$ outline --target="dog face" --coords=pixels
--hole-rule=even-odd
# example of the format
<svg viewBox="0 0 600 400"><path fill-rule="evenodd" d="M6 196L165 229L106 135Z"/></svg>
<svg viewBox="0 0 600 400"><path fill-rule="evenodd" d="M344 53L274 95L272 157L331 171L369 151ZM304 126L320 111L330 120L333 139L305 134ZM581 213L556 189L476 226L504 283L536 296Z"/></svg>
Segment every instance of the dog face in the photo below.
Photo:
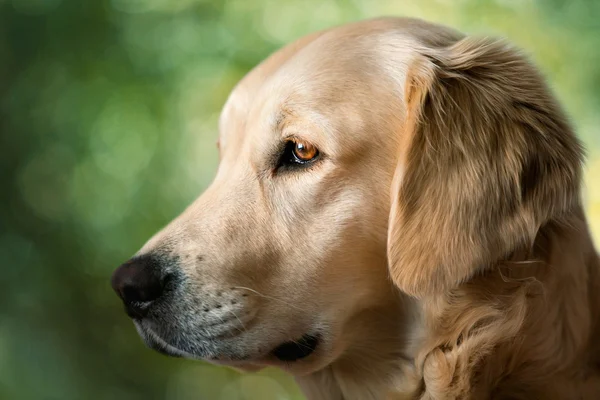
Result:
<svg viewBox="0 0 600 400"><path fill-rule="evenodd" d="M275 364L297 375L313 372L354 351L377 351L385 338L394 337L393 350L402 352L406 345L403 334L406 301L391 284L416 297L449 291L510 252L530 242L541 225L577 205L582 150L537 71L517 52L498 42L473 40L443 27L409 19L382 19L358 23L308 36L274 54L240 82L226 103L220 121L220 165L213 184L186 211L150 240L133 259L119 268L113 276L113 286L123 300L142 337L152 347L170 354L203 359L247 369Z"/></svg>
<svg viewBox="0 0 600 400"><path fill-rule="evenodd" d="M189 208L148 242L133 259L119 268L113 277L113 287L124 300L141 336L150 346L170 354L202 359L247 369L268 365L281 366L298 375L314 371L333 361L359 340L375 340L381 328L402 329L401 301L387 274L386 242L390 203L389 190L396 165L398 141L396 137L404 117L402 103L402 75L414 47L413 40L400 32L415 23L382 20L309 36L277 53L255 69L235 88L224 108L220 122L220 165L213 183ZM386 41L393 39L398 46L390 56Z"/></svg>

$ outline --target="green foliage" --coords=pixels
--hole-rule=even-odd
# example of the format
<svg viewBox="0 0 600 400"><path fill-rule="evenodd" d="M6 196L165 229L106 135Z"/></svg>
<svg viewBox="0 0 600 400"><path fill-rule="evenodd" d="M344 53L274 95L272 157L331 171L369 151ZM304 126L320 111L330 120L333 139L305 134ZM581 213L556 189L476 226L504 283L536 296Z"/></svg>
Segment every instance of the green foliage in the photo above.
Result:
<svg viewBox="0 0 600 400"><path fill-rule="evenodd" d="M217 166L216 135L218 114L232 86L251 68L278 47L308 32L349 21L381 15L410 15L453 25L468 32L505 36L527 50L546 73L590 149L587 194L591 224L597 236L600 232L600 140L598 135L600 94L600 2L592 0L517 1L421 0L398 2L362 0L290 0L283 2L252 0L0 0L0 245L0 399L300 399L291 379L276 370L247 376L201 363L167 358L145 349L107 282L112 270L136 251L146 239L177 214L208 185Z"/></svg>

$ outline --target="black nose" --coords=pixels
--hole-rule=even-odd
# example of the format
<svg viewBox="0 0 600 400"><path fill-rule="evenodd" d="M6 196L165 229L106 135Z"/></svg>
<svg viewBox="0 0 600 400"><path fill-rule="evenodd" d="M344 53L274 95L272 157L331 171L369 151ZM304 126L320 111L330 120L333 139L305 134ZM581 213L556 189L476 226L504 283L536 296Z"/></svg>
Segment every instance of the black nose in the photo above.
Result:
<svg viewBox="0 0 600 400"><path fill-rule="evenodd" d="M163 292L164 286L164 281L160 275L160 264L156 259L150 256L135 257L118 267L113 274L111 280L111 285L115 291L124 302L126 311L132 318L141 318L145 315L149 307L148 303L159 298Z"/></svg>

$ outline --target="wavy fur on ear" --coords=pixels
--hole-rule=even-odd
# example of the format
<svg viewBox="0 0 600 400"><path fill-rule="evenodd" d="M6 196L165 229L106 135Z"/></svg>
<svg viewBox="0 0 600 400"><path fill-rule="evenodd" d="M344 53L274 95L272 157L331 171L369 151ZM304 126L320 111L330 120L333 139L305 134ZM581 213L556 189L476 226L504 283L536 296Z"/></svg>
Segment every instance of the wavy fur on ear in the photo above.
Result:
<svg viewBox="0 0 600 400"><path fill-rule="evenodd" d="M392 279L401 290L418 297L451 290L518 248L532 244L540 226L578 206L583 152L564 115L538 72L525 57L502 41L465 38L446 48L435 50L425 48L409 70L405 95L408 116L403 139L409 143L400 159L392 189L392 205L388 241L389 266Z"/></svg>

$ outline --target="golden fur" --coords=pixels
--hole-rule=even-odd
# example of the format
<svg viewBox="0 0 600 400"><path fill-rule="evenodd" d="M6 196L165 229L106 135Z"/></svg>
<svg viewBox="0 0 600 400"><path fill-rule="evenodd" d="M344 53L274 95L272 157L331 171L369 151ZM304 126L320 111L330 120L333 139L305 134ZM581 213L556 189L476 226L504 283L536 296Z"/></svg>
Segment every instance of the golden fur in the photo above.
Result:
<svg viewBox="0 0 600 400"><path fill-rule="evenodd" d="M413 19L387 18L355 23L310 35L280 50L248 74L233 91L220 117L220 166L214 182L196 202L145 245L139 254L158 254L169 261L164 269L180 277L176 301L164 302L162 318L138 322L138 330L173 353L249 370L275 365L293 374L310 400L449 399L600 399L599 365L600 361L600 267L582 211L580 192L582 149L563 113L537 71L521 53L501 41L470 38L445 27ZM282 172L273 164L278 150L290 137L307 141L317 147L323 156L307 169ZM311 356L289 364L276 359L269 352L281 343L317 330L322 339ZM224 297L232 302L203 314L203 304L214 304ZM230 327L229 336L212 334Z"/></svg>
<svg viewBox="0 0 600 400"><path fill-rule="evenodd" d="M428 335L417 357L418 368L423 368L425 392L421 398L600 399L599 369L600 355L597 350L599 297L598 261L581 208L580 190L582 149L564 115L535 68L519 52L501 41L465 38L440 49L424 49L411 68L405 95L408 112L400 178L394 186L388 252L391 277L400 289L420 299Z"/></svg>

